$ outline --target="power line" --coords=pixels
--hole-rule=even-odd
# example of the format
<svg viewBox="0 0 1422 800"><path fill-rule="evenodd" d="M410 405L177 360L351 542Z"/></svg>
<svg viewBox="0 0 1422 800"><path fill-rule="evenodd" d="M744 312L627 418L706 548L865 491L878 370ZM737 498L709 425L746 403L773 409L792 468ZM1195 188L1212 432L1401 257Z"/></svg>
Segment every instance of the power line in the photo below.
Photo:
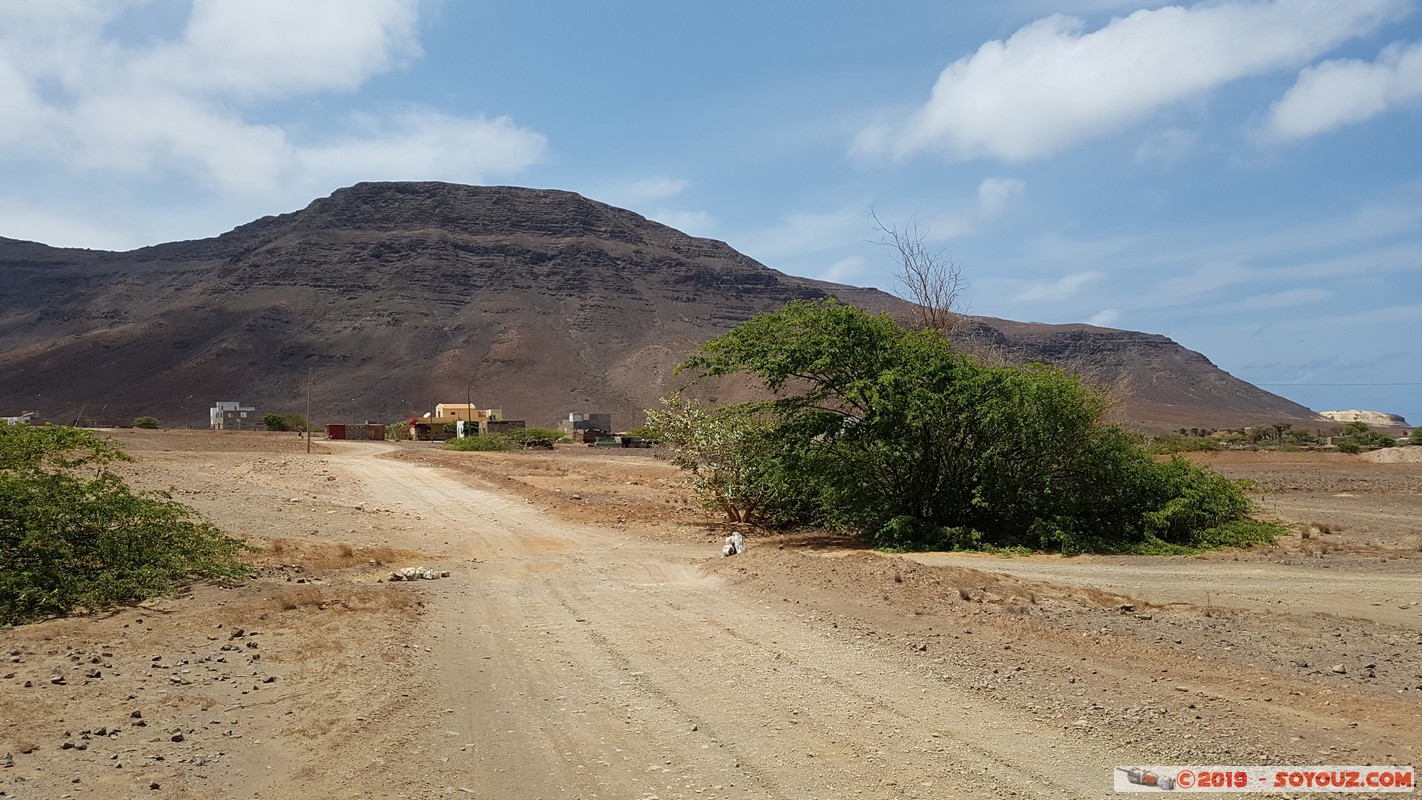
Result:
<svg viewBox="0 0 1422 800"><path fill-rule="evenodd" d="M1382 383L1271 383L1257 382L1253 385L1260 386L1286 386L1309 387L1348 387L1371 386L1422 386L1422 382Z"/></svg>

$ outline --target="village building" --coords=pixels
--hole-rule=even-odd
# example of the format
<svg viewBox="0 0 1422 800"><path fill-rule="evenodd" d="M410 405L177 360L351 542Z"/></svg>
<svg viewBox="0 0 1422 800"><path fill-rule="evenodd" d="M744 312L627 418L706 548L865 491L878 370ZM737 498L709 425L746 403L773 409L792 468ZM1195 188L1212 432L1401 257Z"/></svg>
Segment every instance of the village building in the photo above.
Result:
<svg viewBox="0 0 1422 800"><path fill-rule="evenodd" d="M214 430L261 430L265 428L262 418L253 407L242 406L239 401L218 401L210 410L210 428Z"/></svg>
<svg viewBox="0 0 1422 800"><path fill-rule="evenodd" d="M469 403L441 403L436 405L433 413L426 413L423 417L410 420L409 432L412 439L423 440L450 438L450 433L459 437L503 432L526 427L525 420L510 420L505 418L501 408L481 408Z"/></svg>

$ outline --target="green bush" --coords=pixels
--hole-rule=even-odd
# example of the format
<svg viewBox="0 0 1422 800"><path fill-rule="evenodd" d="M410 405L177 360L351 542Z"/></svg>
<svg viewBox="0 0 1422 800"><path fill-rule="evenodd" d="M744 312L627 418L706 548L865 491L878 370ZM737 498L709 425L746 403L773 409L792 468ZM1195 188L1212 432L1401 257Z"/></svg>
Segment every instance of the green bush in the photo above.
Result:
<svg viewBox="0 0 1422 800"><path fill-rule="evenodd" d="M512 429L498 435L520 446L528 446L535 443L555 443L566 439L562 430L536 427L532 428Z"/></svg>
<svg viewBox="0 0 1422 800"><path fill-rule="evenodd" d="M452 438L445 441L443 448L450 451L469 452L507 451L517 449L517 445L504 435L495 434L489 435L467 436L463 438Z"/></svg>
<svg viewBox="0 0 1422 800"><path fill-rule="evenodd" d="M1422 445L1422 427L1417 427L1412 429L1409 439L1410 443L1414 445Z"/></svg>
<svg viewBox="0 0 1422 800"><path fill-rule="evenodd" d="M709 421L733 419L753 408L765 430L736 444L741 496L762 495L771 509L790 509L785 518L858 530L880 546L909 549L1035 546L1071 552L1208 547L1212 531L1246 518L1251 505L1242 485L1182 459L1159 463L1128 432L1102 423L1105 404L1100 395L1063 371L1043 366L995 367L971 360L935 331L907 331L886 315L875 316L832 301L796 301L775 313L757 316L708 343L681 368L709 377L744 374L758 378L776 399L766 404L707 410ZM700 479L705 468L692 463L693 481ZM712 444L732 441L711 436Z"/></svg>
<svg viewBox="0 0 1422 800"><path fill-rule="evenodd" d="M1165 433L1152 437L1147 447L1148 451L1154 454L1163 455L1185 452L1207 452L1220 451L1224 449L1223 443L1218 439L1179 435L1172 433Z"/></svg>
<svg viewBox="0 0 1422 800"><path fill-rule="evenodd" d="M1388 434L1371 430L1367 424L1359 421L1354 421L1345 425L1342 435L1334 440L1335 447L1342 452L1354 454L1369 450L1393 447L1397 444L1396 439Z"/></svg>
<svg viewBox="0 0 1422 800"><path fill-rule="evenodd" d="M728 521L754 523L775 526L808 522L816 516L811 498L815 485L801 480L806 472L797 466L796 451L783 445L765 408L752 404L710 408L678 394L663 399L663 409L647 411L648 423L643 427L641 436L664 443L673 464L687 471L694 491L703 507L725 513Z"/></svg>
<svg viewBox="0 0 1422 800"><path fill-rule="evenodd" d="M269 431L307 431L307 423L304 416L295 414L282 414L270 413L263 416L264 427Z"/></svg>
<svg viewBox="0 0 1422 800"><path fill-rule="evenodd" d="M64 427L36 427L0 424L0 623L17 624L70 613L79 608L92 610L178 593L194 580L236 578L248 571L236 558L247 546L201 519L194 511L162 493L134 493L107 465L131 459L112 443L85 431Z"/></svg>
<svg viewBox="0 0 1422 800"><path fill-rule="evenodd" d="M1153 481L1157 484L1160 495L1167 499L1157 509L1143 513L1144 529L1148 537L1176 545L1197 546L1205 532L1227 522L1242 519L1249 513L1251 504L1237 483L1215 472L1202 469L1178 457L1151 469Z"/></svg>
<svg viewBox="0 0 1422 800"><path fill-rule="evenodd" d="M150 416L141 416L134 419L133 424L134 428L151 429L158 429L160 424L157 418Z"/></svg>

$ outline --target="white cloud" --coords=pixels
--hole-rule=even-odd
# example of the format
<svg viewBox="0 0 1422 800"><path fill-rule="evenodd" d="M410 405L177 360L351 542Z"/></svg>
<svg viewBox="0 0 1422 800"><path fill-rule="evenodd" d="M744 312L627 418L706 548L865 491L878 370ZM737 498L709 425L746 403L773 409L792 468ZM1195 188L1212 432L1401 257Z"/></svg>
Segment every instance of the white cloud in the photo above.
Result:
<svg viewBox="0 0 1422 800"><path fill-rule="evenodd" d="M6 25L0 28L0 128L1 159L37 158L57 162L71 170L186 174L220 190L251 193L335 188L332 182L378 179L442 179L478 182L490 175L511 173L540 160L547 145L544 137L505 118L457 117L412 107L353 117L345 129L334 134L289 130L274 121L257 122L262 102L322 92L354 91L374 75L402 66L420 54L415 35L417 0L314 0L294 4L279 0L194 0L186 26L176 36L134 44L114 39L105 29L127 6L117 2L31 3L13 0L2 5Z"/></svg>
<svg viewBox="0 0 1422 800"><path fill-rule="evenodd" d="M491 120L456 117L417 108L388 118L366 119L360 133L332 143L299 150L294 156L304 179L327 184L343 184L361 180L422 180L441 179L459 182L481 182L487 175L508 171L509 166L531 164L540 158L547 143L542 135L517 126L507 116Z"/></svg>
<svg viewBox="0 0 1422 800"><path fill-rule="evenodd" d="M846 245L867 240L872 233L866 205L825 212L811 213L799 212L786 215L775 227L747 236L738 249L760 260L782 256L818 253L839 248Z"/></svg>
<svg viewBox="0 0 1422 800"><path fill-rule="evenodd" d="M196 0L182 41L153 49L139 57L132 67L136 77L145 82L187 88L205 94L228 93L242 97L280 96L325 90L354 90L372 76L400 66L421 53L414 37L418 6L416 0L304 0L295 4L286 0Z"/></svg>
<svg viewBox="0 0 1422 800"><path fill-rule="evenodd" d="M1407 8L1403 0L1352 0L1342 3L1319 0L1235 1L1137 11L1090 32L1081 20L1056 14L1024 26L1005 41L988 41L973 54L951 64L940 75L927 102L906 119L869 126L858 135L851 151L858 156L903 158L926 152L939 152L958 159L993 158L1016 162L1048 157L1092 138L1108 135L1141 120L1157 110L1247 76L1298 66L1346 41L1372 31Z"/></svg>
<svg viewBox="0 0 1422 800"><path fill-rule="evenodd" d="M1091 317L1087 320L1088 324L1100 327L1110 327L1114 323L1121 318L1122 314L1118 309L1104 309Z"/></svg>
<svg viewBox="0 0 1422 800"><path fill-rule="evenodd" d="M1351 59L1329 60L1301 71L1298 81L1270 110L1266 131L1268 137L1281 140L1303 138L1374 117L1402 104L1415 102L1422 98L1422 42L1408 44L1395 44L1385 48L1374 63Z"/></svg>
<svg viewBox="0 0 1422 800"><path fill-rule="evenodd" d="M70 167L138 173L158 168L174 168L193 173L214 186L242 191L260 191L276 185L291 153L283 131L273 126L248 124L229 114L179 96L153 92L136 95L108 95L88 98L61 116L59 138L73 148L68 157Z"/></svg>
<svg viewBox="0 0 1422 800"><path fill-rule="evenodd" d="M688 185L688 181L664 176L652 176L614 188L602 195L613 199L616 204L631 207L645 203L668 199L681 193Z"/></svg>
<svg viewBox="0 0 1422 800"><path fill-rule="evenodd" d="M13 200L0 200L0 235L14 238L22 231L22 238L47 244L58 243L71 247L118 251L133 249L143 244L129 230L102 226L83 220L76 219L72 210L64 211L38 207Z"/></svg>
<svg viewBox="0 0 1422 800"><path fill-rule="evenodd" d="M0 118L6 121L0 125L0 146L22 146L27 138L50 128L49 113L25 78L6 61L0 59Z"/></svg>
<svg viewBox="0 0 1422 800"><path fill-rule="evenodd" d="M982 181L978 188L978 209L981 216L988 219L999 216L1010 200L1024 192L1026 185L1022 180L1013 178L990 177Z"/></svg>
<svg viewBox="0 0 1422 800"><path fill-rule="evenodd" d="M1075 295L1088 284L1098 281L1106 277L1104 273L1097 271L1085 271L1067 275L1053 281L1029 281L1021 283L1013 298L1014 302L1027 303L1040 303L1059 302Z"/></svg>
<svg viewBox="0 0 1422 800"><path fill-rule="evenodd" d="M863 274L868 263L860 256L849 256L834 263L816 277L821 280L837 283L849 283Z"/></svg>
<svg viewBox="0 0 1422 800"><path fill-rule="evenodd" d="M651 219L690 235L701 237L710 237L717 228L716 220L708 213L701 211L688 211L660 210L646 216Z"/></svg>
<svg viewBox="0 0 1422 800"><path fill-rule="evenodd" d="M887 239L884 232L874 229L870 206L846 207L824 212L800 212L786 215L776 226L737 240L737 247L754 257L762 259L814 254ZM884 224L902 229L910 228L909 234L921 237L924 242L939 243L969 235L985 222L1003 214L1013 200L1025 192L1027 183L1017 178L989 177L980 182L973 200L959 209L923 216L915 215L908 220L880 215Z"/></svg>

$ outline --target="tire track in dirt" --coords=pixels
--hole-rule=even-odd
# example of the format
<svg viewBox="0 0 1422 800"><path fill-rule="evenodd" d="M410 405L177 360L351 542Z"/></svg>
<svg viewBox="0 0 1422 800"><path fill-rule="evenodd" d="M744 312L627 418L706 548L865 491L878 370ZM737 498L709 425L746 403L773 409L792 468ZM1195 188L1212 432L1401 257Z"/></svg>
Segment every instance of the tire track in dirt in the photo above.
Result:
<svg viewBox="0 0 1422 800"><path fill-rule="evenodd" d="M428 539L453 536L458 556L480 560L471 579L441 588L429 607L430 624L441 629L432 647L438 673L432 690L449 711L437 721L442 732L420 752L442 755L434 769L450 783L490 796L745 797L936 796L1102 796L1116 752L1082 738L1064 741L1059 728L955 687L808 625L789 610L750 602L694 567L704 548L637 542L554 520L523 503L460 484L435 470L384 459L360 458L350 466L381 490L382 502L430 507Z"/></svg>

